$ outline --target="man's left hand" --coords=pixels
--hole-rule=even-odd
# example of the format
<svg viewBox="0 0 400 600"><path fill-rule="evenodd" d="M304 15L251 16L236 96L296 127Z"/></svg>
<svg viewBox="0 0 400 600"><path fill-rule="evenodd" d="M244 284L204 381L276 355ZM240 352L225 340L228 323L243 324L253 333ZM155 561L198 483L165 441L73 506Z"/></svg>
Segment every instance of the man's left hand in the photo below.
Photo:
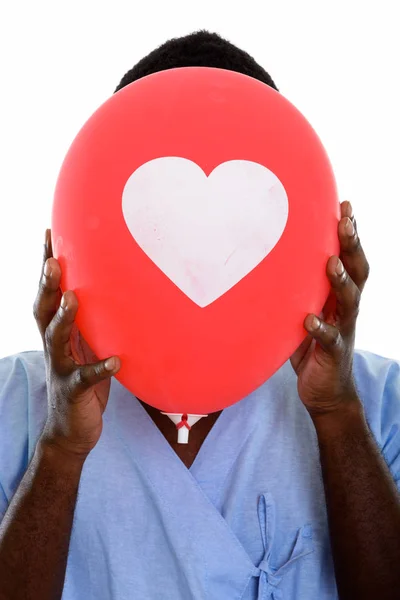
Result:
<svg viewBox="0 0 400 600"><path fill-rule="evenodd" d="M320 317L309 313L303 325L309 334L291 358L292 365L298 377L298 393L312 418L339 410L350 405L358 405L359 401L353 376L353 358L356 324L361 294L369 273L369 266L361 246L350 202L342 202L341 207L341 219L338 226L338 232L340 243L340 257L333 256L328 260L326 273L331 283L331 293Z"/></svg>

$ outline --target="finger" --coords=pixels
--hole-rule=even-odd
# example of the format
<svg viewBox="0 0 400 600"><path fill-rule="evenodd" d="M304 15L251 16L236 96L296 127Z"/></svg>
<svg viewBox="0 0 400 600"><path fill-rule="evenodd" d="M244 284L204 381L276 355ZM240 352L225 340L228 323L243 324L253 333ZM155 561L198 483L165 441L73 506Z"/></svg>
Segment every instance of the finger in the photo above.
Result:
<svg viewBox="0 0 400 600"><path fill-rule="evenodd" d="M52 362L52 366L60 374L67 370L71 370L74 366L70 351L70 338L76 315L78 308L78 301L75 294L71 291L67 291L62 296L59 307L47 329L46 328L45 339L47 352Z"/></svg>
<svg viewBox="0 0 400 600"><path fill-rule="evenodd" d="M120 361L118 357L114 356L96 363L84 365L76 369L73 375L73 387L77 394L81 394L100 382L110 378L118 372L120 368Z"/></svg>
<svg viewBox="0 0 400 600"><path fill-rule="evenodd" d="M349 201L345 201L341 203L341 218L343 218L347 217L353 220L354 222L354 218L353 209L351 204Z"/></svg>
<svg viewBox="0 0 400 600"><path fill-rule="evenodd" d="M351 278L361 292L364 287L369 275L369 265L362 247L360 241L355 222L354 217L348 217L352 212L351 204L347 202L344 208L342 204L342 215L347 214L339 221L338 232L341 250L340 255L346 270Z"/></svg>
<svg viewBox="0 0 400 600"><path fill-rule="evenodd" d="M290 359L293 369L297 372L303 361L312 350L313 348L312 344L313 340L312 336L308 335L292 355ZM318 316L319 319L323 319L329 324L335 325L336 321L336 306L337 302L335 293L332 289L322 311Z"/></svg>
<svg viewBox="0 0 400 600"><path fill-rule="evenodd" d="M44 264L42 275L39 285L38 293L34 305L33 312L40 332L43 339L47 327L54 316L58 308L60 299L60 291L61 269L56 259L49 257Z"/></svg>
<svg viewBox="0 0 400 600"><path fill-rule="evenodd" d="M45 236L45 240L43 248L43 257L41 274L40 279L41 280L43 276L45 268L46 263L49 258L53 258L52 246L51 235L51 231L50 229L46 229Z"/></svg>
<svg viewBox="0 0 400 600"><path fill-rule="evenodd" d="M341 335L339 329L319 319L316 315L310 314L305 318L304 327L312 337L327 354L337 357L342 353L344 343Z"/></svg>
<svg viewBox="0 0 400 600"><path fill-rule="evenodd" d="M327 267L327 275L331 283L332 288L336 296L336 324L343 334L348 332L355 327L355 323L358 315L360 303L361 293L359 289L347 272L342 261L337 257L333 256L328 260Z"/></svg>
<svg viewBox="0 0 400 600"><path fill-rule="evenodd" d="M348 217L352 222L357 233L357 224L356 220L354 216L353 208L350 202L349 201L345 201L341 203L341 219Z"/></svg>
<svg viewBox="0 0 400 600"><path fill-rule="evenodd" d="M45 236L44 250L43 259L43 268L45 263L48 259L53 257L52 243L51 236L51 231L50 229L46 229Z"/></svg>

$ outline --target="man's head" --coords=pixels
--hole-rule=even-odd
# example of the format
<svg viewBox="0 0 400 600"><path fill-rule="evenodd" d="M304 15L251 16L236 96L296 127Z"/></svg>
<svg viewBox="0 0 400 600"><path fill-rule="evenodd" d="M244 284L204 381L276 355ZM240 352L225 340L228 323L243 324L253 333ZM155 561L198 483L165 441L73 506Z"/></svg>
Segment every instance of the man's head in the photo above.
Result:
<svg viewBox="0 0 400 600"><path fill-rule="evenodd" d="M124 76L115 91L117 91L136 80L148 75L164 70L181 67L209 67L220 68L235 71L250 76L263 82L278 91L278 89L269 74L246 52L235 46L215 33L204 31L199 31L180 38L175 38L166 42L142 59L130 70Z"/></svg>

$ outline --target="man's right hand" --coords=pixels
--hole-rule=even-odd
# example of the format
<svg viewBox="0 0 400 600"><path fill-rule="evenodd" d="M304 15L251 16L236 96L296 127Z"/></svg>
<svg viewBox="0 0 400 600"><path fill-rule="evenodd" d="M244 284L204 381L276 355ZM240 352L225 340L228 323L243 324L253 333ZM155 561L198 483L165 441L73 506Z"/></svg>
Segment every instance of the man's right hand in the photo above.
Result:
<svg viewBox="0 0 400 600"><path fill-rule="evenodd" d="M119 357L111 357L105 360L94 362L88 359L88 353L82 345L74 322L78 308L78 302L75 294L71 290L62 294L60 290L61 269L56 259L52 257L51 234L47 229L41 280L38 293L34 306L34 314L43 340L46 371L48 402L48 418L40 441L69 455L73 458L85 459L99 439L102 429L102 416L107 404L110 387L110 378L118 372L120 365Z"/></svg>

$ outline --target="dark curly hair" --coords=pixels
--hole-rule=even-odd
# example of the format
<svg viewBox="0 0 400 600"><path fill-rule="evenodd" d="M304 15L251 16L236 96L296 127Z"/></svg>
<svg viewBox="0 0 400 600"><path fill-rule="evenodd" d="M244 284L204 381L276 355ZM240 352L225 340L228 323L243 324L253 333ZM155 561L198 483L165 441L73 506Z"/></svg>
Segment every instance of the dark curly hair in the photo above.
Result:
<svg viewBox="0 0 400 600"><path fill-rule="evenodd" d="M115 92L136 80L156 72L173 68L195 66L199 67L203 66L208 67L220 68L238 72L250 76L263 82L278 91L277 87L269 74L246 52L240 49L216 33L201 30L179 38L173 38L163 44L143 58L131 69L124 75L116 89Z"/></svg>

